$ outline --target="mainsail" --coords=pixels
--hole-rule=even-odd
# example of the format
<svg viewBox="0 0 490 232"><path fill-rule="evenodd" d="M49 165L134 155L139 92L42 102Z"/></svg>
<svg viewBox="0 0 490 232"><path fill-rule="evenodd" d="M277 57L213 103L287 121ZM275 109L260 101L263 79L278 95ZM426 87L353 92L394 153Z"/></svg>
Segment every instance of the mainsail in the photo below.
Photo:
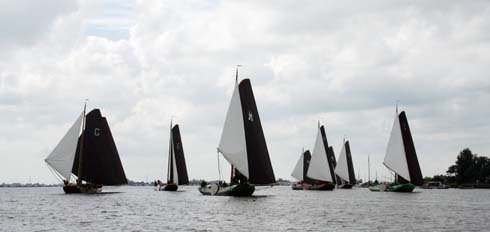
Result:
<svg viewBox="0 0 490 232"><path fill-rule="evenodd" d="M410 182L416 185L423 185L423 180L419 164L417 158L407 119L404 110L399 115L397 114L395 118L383 164L388 168L397 174L399 182Z"/></svg>
<svg viewBox="0 0 490 232"><path fill-rule="evenodd" d="M323 144L325 148L327 156L327 158L330 170L330 173L334 184L340 180L335 174L334 170L336 166L336 161L334 152L332 147L330 146L329 146L325 130L325 128L322 124L322 126L320 126L320 131L322 136Z"/></svg>
<svg viewBox="0 0 490 232"><path fill-rule="evenodd" d="M45 160L45 162L60 174L65 180L69 181L77 147L78 138L80 134L81 126L83 119L84 115L82 113L60 141L58 144L50 154Z"/></svg>
<svg viewBox="0 0 490 232"><path fill-rule="evenodd" d="M251 184L268 184L275 183L275 179L266 143L250 81L249 79L244 79L235 87L228 111L220 142L218 149L232 166L248 179Z"/></svg>
<svg viewBox="0 0 490 232"><path fill-rule="evenodd" d="M172 131L170 131L169 146L169 152L168 169L167 182L170 183L178 183L179 180L177 171L175 155L173 139L173 135Z"/></svg>
<svg viewBox="0 0 490 232"><path fill-rule="evenodd" d="M356 182L354 171L351 154L350 149L349 141L346 141L342 147L341 153L340 153L336 168L335 167L335 172L341 179L350 183L351 184L355 184Z"/></svg>
<svg viewBox="0 0 490 232"><path fill-rule="evenodd" d="M83 149L81 160L81 175L78 176L80 149L77 148L77 150L73 164L72 173L82 180L93 184L110 185L118 185L127 184L127 180L122 166L120 158L109 127L106 118L102 116L99 109L94 109L86 115L86 124L85 129L82 133L84 134ZM79 141L78 146L81 145Z"/></svg>
<svg viewBox="0 0 490 232"><path fill-rule="evenodd" d="M407 164L409 170L411 183L415 185L420 186L424 184L423 178L419 164L413 140L411 134L406 114L403 110L399 116L400 126L402 134L403 141Z"/></svg>
<svg viewBox="0 0 490 232"><path fill-rule="evenodd" d="M180 185L184 185L189 184L189 182L186 165L183 148L180 132L179 125L175 125L172 129L172 136L171 134L172 142L172 147L174 170L174 175L177 179L173 181Z"/></svg>
<svg viewBox="0 0 490 232"><path fill-rule="evenodd" d="M311 159L309 168L307 172L307 176L314 179L329 182L333 182L332 173L331 175L330 165L328 161L326 150L325 146L324 146L320 128L319 128L316 139Z"/></svg>
<svg viewBox="0 0 490 232"><path fill-rule="evenodd" d="M307 174L310 164L311 158L311 154L309 150L306 150L303 154L304 159L303 162L303 182L309 184L314 184L316 180L313 179L308 177Z"/></svg>

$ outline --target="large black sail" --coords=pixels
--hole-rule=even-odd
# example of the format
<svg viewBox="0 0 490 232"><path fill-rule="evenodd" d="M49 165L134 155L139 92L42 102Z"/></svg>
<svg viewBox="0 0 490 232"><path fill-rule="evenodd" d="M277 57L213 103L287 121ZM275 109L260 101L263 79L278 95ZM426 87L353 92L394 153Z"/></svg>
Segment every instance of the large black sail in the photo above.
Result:
<svg viewBox="0 0 490 232"><path fill-rule="evenodd" d="M186 166L183 147L181 137L179 126L180 125L175 125L172 129L172 134L174 153L175 161L177 170L178 178L178 184L180 185L184 185L189 184L189 181Z"/></svg>
<svg viewBox="0 0 490 232"><path fill-rule="evenodd" d="M307 173L310 163L311 158L311 154L309 150L306 150L303 154L303 182L309 184L314 184L316 181L314 179L307 177Z"/></svg>
<svg viewBox="0 0 490 232"><path fill-rule="evenodd" d="M355 176L354 170L351 153L349 141L346 141L345 144L346 153L347 163L349 178L349 183L352 184L356 184L357 182Z"/></svg>
<svg viewBox="0 0 490 232"><path fill-rule="evenodd" d="M86 115L86 125L83 133L84 139L81 176L79 178L89 183L105 185L120 185L127 184L127 180L119 157L118 152L109 127L106 118L102 116L99 109L94 109ZM72 173L78 175L79 158L81 149L77 148Z"/></svg>
<svg viewBox="0 0 490 232"><path fill-rule="evenodd" d="M411 183L418 186L423 185L424 182L415 149L414 143L411 134L408 122L406 115L404 111L399 114L399 119L403 142L407 161L408 168L410 175ZM398 175L398 182L403 183L408 181Z"/></svg>
<svg viewBox="0 0 490 232"><path fill-rule="evenodd" d="M328 163L330 168L330 173L334 184L336 183L340 183L340 180L338 176L336 175L335 174L334 170L336 166L336 161L333 149L332 147L329 147L327 138L324 126L322 126L324 125L320 126L320 130L324 146L327 156Z"/></svg>
<svg viewBox="0 0 490 232"><path fill-rule="evenodd" d="M275 178L269 155L258 112L250 81L249 79L243 79L239 85L239 92L243 117L244 123L245 136L247 153L249 174L249 181L253 184L263 185L275 183Z"/></svg>

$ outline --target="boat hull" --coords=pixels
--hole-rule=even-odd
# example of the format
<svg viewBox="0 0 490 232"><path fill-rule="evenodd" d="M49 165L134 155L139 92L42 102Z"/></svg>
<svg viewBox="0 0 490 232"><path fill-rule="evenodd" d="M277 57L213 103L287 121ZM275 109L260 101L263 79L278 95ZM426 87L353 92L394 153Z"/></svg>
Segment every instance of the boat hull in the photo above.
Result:
<svg viewBox="0 0 490 232"><path fill-rule="evenodd" d="M347 183L345 184L339 185L338 188L343 189L352 189L353 185L349 183Z"/></svg>
<svg viewBox="0 0 490 232"><path fill-rule="evenodd" d="M177 191L178 187L178 185L174 183L169 183L171 184L167 184L159 187L159 190L162 191Z"/></svg>
<svg viewBox="0 0 490 232"><path fill-rule="evenodd" d="M65 185L64 187L63 185L63 190L65 193L66 194L70 194L81 193L80 188L76 185Z"/></svg>
<svg viewBox="0 0 490 232"><path fill-rule="evenodd" d="M294 190L303 190L303 184L297 183L293 183L295 184L291 185L293 191Z"/></svg>
<svg viewBox="0 0 490 232"><path fill-rule="evenodd" d="M63 186L63 189L66 194L73 194L80 193L89 194L93 194L100 193L102 190L102 186L100 185L84 184L82 185L68 184Z"/></svg>
<svg viewBox="0 0 490 232"><path fill-rule="evenodd" d="M323 183L321 184L312 184L314 185L308 184L303 184L303 189L306 190L313 190L326 191L333 190L335 187L335 185L331 183Z"/></svg>
<svg viewBox="0 0 490 232"><path fill-rule="evenodd" d="M407 184L397 184L387 185L383 184L377 185L373 185L368 187L370 191L377 192L413 192L415 185L414 185L410 183L405 183Z"/></svg>
<svg viewBox="0 0 490 232"><path fill-rule="evenodd" d="M233 185L227 186L210 185L199 187L199 192L204 195L223 196L250 196L254 193L255 189L255 186L248 184L237 184Z"/></svg>

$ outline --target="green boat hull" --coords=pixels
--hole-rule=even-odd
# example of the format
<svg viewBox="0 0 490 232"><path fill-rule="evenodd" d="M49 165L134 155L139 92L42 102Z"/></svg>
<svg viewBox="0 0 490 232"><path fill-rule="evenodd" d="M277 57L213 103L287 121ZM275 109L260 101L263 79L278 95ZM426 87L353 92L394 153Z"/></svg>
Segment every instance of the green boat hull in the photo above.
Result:
<svg viewBox="0 0 490 232"><path fill-rule="evenodd" d="M382 187L382 185L372 185L368 187L370 191L377 192L413 192L415 185L414 185L410 183L405 183L407 184L392 184L385 187Z"/></svg>
<svg viewBox="0 0 490 232"><path fill-rule="evenodd" d="M199 187L199 192L204 195L223 196L250 196L253 194L255 190L255 186L248 184L234 184L236 185L225 186L227 187L219 186L215 186L218 187L214 189L209 185L203 187Z"/></svg>

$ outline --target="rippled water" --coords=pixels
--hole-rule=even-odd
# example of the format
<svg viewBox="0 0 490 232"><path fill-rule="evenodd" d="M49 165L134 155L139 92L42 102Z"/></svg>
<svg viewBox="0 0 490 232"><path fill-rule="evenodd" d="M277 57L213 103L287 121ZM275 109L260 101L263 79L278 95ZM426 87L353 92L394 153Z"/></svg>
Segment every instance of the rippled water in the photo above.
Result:
<svg viewBox="0 0 490 232"><path fill-rule="evenodd" d="M84 230L165 231L294 231L302 230L313 231L353 230L392 231L490 231L490 190L430 190L416 189L416 193L375 193L363 188L348 190L338 190L322 192L314 191L293 191L287 186L268 188L255 192L256 197L244 198L203 196L198 192L196 186L179 186L179 192L155 192L152 187L125 187L104 190L113 192L96 195L65 195L60 188L0 188L0 230L9 231L23 230L28 231L80 231Z"/></svg>

